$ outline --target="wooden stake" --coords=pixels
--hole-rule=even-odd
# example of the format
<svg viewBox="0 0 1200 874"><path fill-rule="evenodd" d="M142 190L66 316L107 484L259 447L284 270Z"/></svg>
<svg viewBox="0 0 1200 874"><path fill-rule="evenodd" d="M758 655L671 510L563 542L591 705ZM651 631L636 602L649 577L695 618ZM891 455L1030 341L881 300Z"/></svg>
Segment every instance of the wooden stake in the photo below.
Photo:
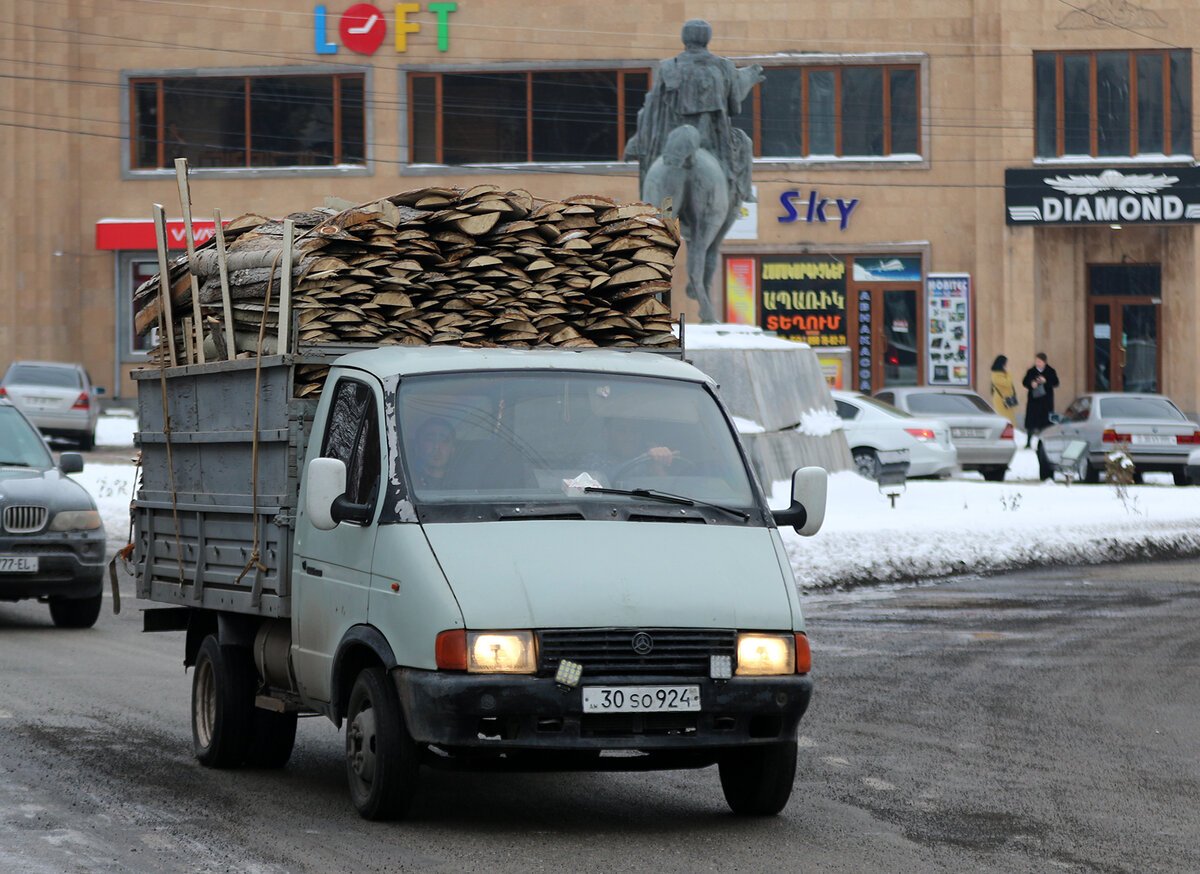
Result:
<svg viewBox="0 0 1200 874"><path fill-rule="evenodd" d="M289 350L290 307L293 251L294 233L294 221L286 218L283 223L283 231L282 272L281 278L278 323L278 353L287 354Z"/></svg>
<svg viewBox="0 0 1200 874"><path fill-rule="evenodd" d="M201 335L195 338L196 359L200 364L206 361L203 338L203 321L201 315L198 278L196 273L194 260L195 250L192 222L190 196L187 175L188 164L186 158L176 158L175 162L180 198L184 216L185 230L192 297L192 325Z"/></svg>
<svg viewBox="0 0 1200 874"><path fill-rule="evenodd" d="M227 360L233 360L236 356L236 343L231 301L223 226L220 210L214 208L215 238L221 289L227 351Z"/></svg>
<svg viewBox="0 0 1200 874"><path fill-rule="evenodd" d="M166 225L164 207L156 202L153 206L160 283L160 330L165 332L165 346L170 367L177 364L174 335L174 328L166 242ZM162 337L160 343L164 342Z"/></svg>

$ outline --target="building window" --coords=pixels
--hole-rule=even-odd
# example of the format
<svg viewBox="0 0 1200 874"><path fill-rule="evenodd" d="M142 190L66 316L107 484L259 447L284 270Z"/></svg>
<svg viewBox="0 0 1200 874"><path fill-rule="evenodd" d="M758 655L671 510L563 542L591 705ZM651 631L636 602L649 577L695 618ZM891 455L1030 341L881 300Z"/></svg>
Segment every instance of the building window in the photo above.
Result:
<svg viewBox="0 0 1200 874"><path fill-rule="evenodd" d="M252 168L352 165L365 165L365 77L362 73L326 75L198 76L135 78L130 80L132 138L131 159L134 170L172 168L175 157L186 157L191 167Z"/></svg>
<svg viewBox="0 0 1200 874"><path fill-rule="evenodd" d="M626 141L634 134L637 110L642 106L649 84L649 70L570 70L527 72L410 73L407 79L410 99L409 134L409 160L414 163L447 164L592 161L608 162L621 160Z"/></svg>
<svg viewBox="0 0 1200 874"><path fill-rule="evenodd" d="M1044 52L1034 53L1036 151L1037 157L1087 156L1100 158L1145 155L1190 155L1192 150L1191 85L1190 50L1154 50L1148 51Z"/></svg>
<svg viewBox="0 0 1200 874"><path fill-rule="evenodd" d="M745 101L735 123L753 139L756 157L773 158L877 157L920 154L919 68L915 65L828 66L816 65L799 67L766 67L765 78Z"/></svg>

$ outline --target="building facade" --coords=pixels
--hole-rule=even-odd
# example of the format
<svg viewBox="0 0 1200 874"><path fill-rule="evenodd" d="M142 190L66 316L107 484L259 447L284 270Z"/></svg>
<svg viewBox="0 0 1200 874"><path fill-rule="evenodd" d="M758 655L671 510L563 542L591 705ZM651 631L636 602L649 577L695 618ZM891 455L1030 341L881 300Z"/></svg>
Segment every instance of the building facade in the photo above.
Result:
<svg viewBox="0 0 1200 874"><path fill-rule="evenodd" d="M1195 167L1192 42L1200 38L1200 10L1179 3L1039 0L814 4L788 0L678 3L479 0L447 2L307 4L262 0L243 7L122 0L64 0L47 23L44 4L15 0L11 58L3 64L4 213L0 216L0 367L17 358L76 359L118 400L132 396L131 370L146 360L147 339L135 335L132 289L156 271L152 203L165 206L172 249L185 246L174 158L187 157L197 238L211 235L216 209L224 221L249 212L273 217L321 205L328 196L359 203L413 188L490 182L552 200L583 192L637 200L637 170L623 155L659 60L679 53L682 22L702 17L713 25L711 50L743 66L758 62L765 74L733 120L753 140L755 195L726 240L713 293L725 320L759 325L818 347L831 381L860 391L907 384L972 385L987 392L990 362L1004 353L1016 378L1042 350L1061 375L1064 401L1085 390L1155 390L1171 395L1185 411L1200 411L1200 172ZM697 317L677 267L672 308L690 319Z"/></svg>

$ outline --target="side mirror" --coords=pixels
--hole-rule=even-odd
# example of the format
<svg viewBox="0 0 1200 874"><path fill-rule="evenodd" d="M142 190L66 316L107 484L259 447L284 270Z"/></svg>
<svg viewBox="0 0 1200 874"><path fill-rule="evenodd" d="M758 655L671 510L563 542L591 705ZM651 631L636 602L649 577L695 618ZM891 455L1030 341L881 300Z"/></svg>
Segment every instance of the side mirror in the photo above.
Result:
<svg viewBox="0 0 1200 874"><path fill-rule="evenodd" d="M810 536L818 532L823 522L826 505L828 476L826 471L819 467L807 467L795 470L792 479L792 500L789 508L772 512L775 521L778 526L791 525L799 535Z"/></svg>
<svg viewBox="0 0 1200 874"><path fill-rule="evenodd" d="M1050 423L1055 425L1059 424L1064 420L1061 414L1055 412L1051 412L1048 416Z"/></svg>
<svg viewBox="0 0 1200 874"><path fill-rule="evenodd" d="M102 396L106 394L106 389L101 386L94 386L93 389L97 396Z"/></svg>
<svg viewBox="0 0 1200 874"><path fill-rule="evenodd" d="M315 458L309 464L307 472L306 497L305 505L306 511L314 527L320 530L331 530L337 527L338 521L334 519L333 510L335 499L343 496L346 488L346 466L341 460L330 458Z"/></svg>
<svg viewBox="0 0 1200 874"><path fill-rule="evenodd" d="M84 468L84 460L82 454L77 452L62 452L59 458L59 465L60 471L64 474L68 474L81 472Z"/></svg>

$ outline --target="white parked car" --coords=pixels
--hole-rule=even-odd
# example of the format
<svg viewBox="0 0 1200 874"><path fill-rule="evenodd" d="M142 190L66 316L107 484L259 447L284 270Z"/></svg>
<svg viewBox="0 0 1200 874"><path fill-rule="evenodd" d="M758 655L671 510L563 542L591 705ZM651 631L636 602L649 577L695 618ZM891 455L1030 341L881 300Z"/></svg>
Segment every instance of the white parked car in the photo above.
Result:
<svg viewBox="0 0 1200 874"><path fill-rule="evenodd" d="M951 440L950 426L939 419L919 418L899 410L886 403L858 393L836 390L831 393L858 471L869 478L876 479L878 471L878 452L906 449L910 455L908 477L946 477L958 467L957 451Z"/></svg>

